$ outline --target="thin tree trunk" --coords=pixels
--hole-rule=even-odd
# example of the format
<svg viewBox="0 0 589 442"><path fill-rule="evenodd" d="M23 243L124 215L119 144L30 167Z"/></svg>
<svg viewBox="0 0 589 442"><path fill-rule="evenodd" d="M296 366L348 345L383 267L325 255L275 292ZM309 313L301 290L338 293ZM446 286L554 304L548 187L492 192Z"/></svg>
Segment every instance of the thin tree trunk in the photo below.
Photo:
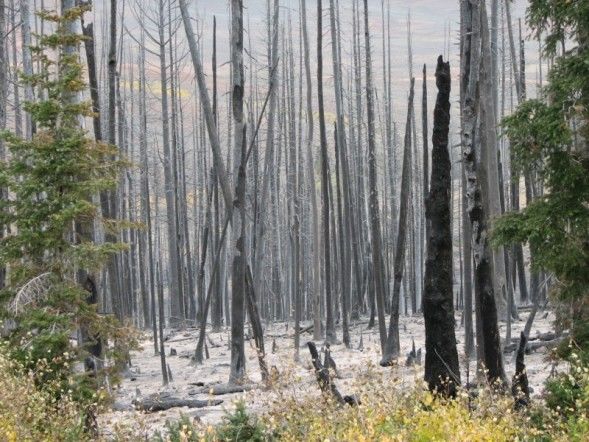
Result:
<svg viewBox="0 0 589 442"><path fill-rule="evenodd" d="M321 157L321 182L323 203L322 208L323 234L323 250L325 279L324 277L325 295L326 327L326 341L333 344L337 342L333 309L334 305L332 298L331 263L331 250L329 193L329 161L327 149L327 142L324 103L323 88L323 79L322 40L323 35L322 18L322 0L317 0L317 70L318 92L319 121L320 131Z"/></svg>
<svg viewBox="0 0 589 442"><path fill-rule="evenodd" d="M239 210L234 212L232 228L237 238L232 260L231 337L231 359L229 383L240 383L245 375L244 327L245 313L246 284L245 277L247 255L246 251L245 224L246 148L246 129L243 110L245 76L243 62L243 0L231 0L231 60L232 94L232 111L234 130L234 152L241 151L236 185L234 207ZM234 158L237 164L238 159Z"/></svg>
<svg viewBox="0 0 589 442"><path fill-rule="evenodd" d="M364 0L364 27L366 58L366 94L367 110L368 132L368 155L369 177L369 199L370 225L372 245L372 255L373 273L375 293L377 308L380 342L383 355L386 353L385 346L387 339L385 316L385 287L384 272L382 252L382 244L377 182L375 143L375 131L372 77L372 68L370 42L368 10L368 5L367 0Z"/></svg>
<svg viewBox="0 0 589 442"><path fill-rule="evenodd" d="M313 318L314 322L313 335L315 340L319 340L322 336L321 323L321 289L320 282L321 276L320 255L320 225L315 187L315 176L313 155L312 151L313 137L313 112L312 85L310 65L310 47L308 39L306 8L306 0L301 0L301 15L304 50L305 78L306 78L306 108L307 126L306 149L306 157L308 177L308 188L311 199L311 209L313 240L313 287L312 291L313 307Z"/></svg>
<svg viewBox="0 0 589 442"><path fill-rule="evenodd" d="M178 4L180 9L187 38L192 61L195 72L202 106L212 151L215 169L220 182L226 209L232 206L232 196L226 171L221 155L220 143L209 96L207 90L205 76L200 53L188 11L186 0L178 0Z"/></svg>
<svg viewBox="0 0 589 442"><path fill-rule="evenodd" d="M8 86L8 58L6 52L7 45L6 36L6 9L5 0L0 0L0 131L6 130L6 126ZM6 270L5 266L0 266L0 291L5 287ZM6 154L4 141L0 139L0 162L4 162L6 158ZM4 187L0 187L0 205L7 199L7 192ZM0 240L5 237L5 226L0 224Z"/></svg>
<svg viewBox="0 0 589 442"><path fill-rule="evenodd" d="M412 77L411 81L408 101L407 116L405 132L403 160L401 182L401 193L395 255L394 256L394 275L390 322L389 327L385 351L382 359L380 363L383 366L390 365L399 355L400 350L399 329L399 310L400 292L405 264L407 231L408 211L411 176L412 116L414 93L414 80Z"/></svg>

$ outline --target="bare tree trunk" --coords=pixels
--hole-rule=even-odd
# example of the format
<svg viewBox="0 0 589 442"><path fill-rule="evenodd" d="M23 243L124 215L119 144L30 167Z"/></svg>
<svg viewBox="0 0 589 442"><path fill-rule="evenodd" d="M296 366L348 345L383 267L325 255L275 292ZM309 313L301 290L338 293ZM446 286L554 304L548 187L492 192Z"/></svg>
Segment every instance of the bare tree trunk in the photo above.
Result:
<svg viewBox="0 0 589 442"><path fill-rule="evenodd" d="M342 286L341 294L343 311L342 319L343 337L345 345L349 348L350 340L348 327L349 303L351 288L351 271L352 247L355 243L351 227L354 223L353 214L351 210L349 175L349 171L347 159L347 142L345 134L343 94L342 77L339 42L339 35L334 0L330 0L330 20L332 47L332 53L337 120L336 131L336 145L339 155L342 179L341 184L342 188L343 218L341 228L343 237L347 239L340 242L341 265L340 278Z"/></svg>
<svg viewBox="0 0 589 442"><path fill-rule="evenodd" d="M448 62L444 63L441 54L438 59L436 71L436 82L438 89L438 95L434 112L431 188L426 204L426 215L431 228L427 240L427 255L423 304L426 336L425 379L432 391L436 390L448 396L454 396L460 384L460 376L457 350L456 345L452 273L452 242L450 198L451 192L451 165L448 147L448 136L450 121L450 66Z"/></svg>
<svg viewBox="0 0 589 442"><path fill-rule="evenodd" d="M242 0L231 0L231 62L232 84L232 110L234 129L234 152L241 150L241 155L236 183L234 207L238 210L233 219L233 231L238 235L232 261L232 291L231 314L231 359L229 383L238 383L242 381L245 375L244 331L246 287L245 275L246 267L245 215L246 155L246 126L244 122L243 103L244 87L245 83L243 61L243 5Z"/></svg>
<svg viewBox="0 0 589 442"><path fill-rule="evenodd" d="M368 155L369 177L369 199L370 225L372 245L372 252L373 274L379 326L379 332L382 355L386 354L385 345L387 338L385 315L385 283L382 250L382 244L379 207L377 181L375 143L374 111L372 77L372 68L370 42L368 10L368 5L367 0L364 0L364 27L366 58L366 90L368 133Z"/></svg>
<svg viewBox="0 0 589 442"><path fill-rule="evenodd" d="M266 147L264 165L264 175L261 196L258 206L258 212L256 215L256 248L254 251L254 292L261 293L263 273L262 270L262 262L264 254L264 234L266 221L262 210L268 206L267 202L270 185L275 172L272 168L275 159L274 130L278 94L277 87L278 77L276 74L278 63L278 48L279 38L278 34L279 26L279 0L274 0L272 19L272 31L268 63L269 77L269 92L270 90L267 132Z"/></svg>
<svg viewBox="0 0 589 442"><path fill-rule="evenodd" d="M20 100L20 93L18 73L16 66L18 65L17 46L17 41L16 32L14 32L12 38L12 60L14 68L11 73L13 87L14 107L14 127L15 135L22 138L22 116ZM16 14L17 8L15 4L16 0L11 0L10 8L10 25L12 29L16 29L18 25L16 21Z"/></svg>
<svg viewBox="0 0 589 442"><path fill-rule="evenodd" d="M306 109L307 125L306 148L306 158L308 178L308 189L311 199L311 209L313 240L313 288L312 292L313 306L313 316L314 322L313 335L315 340L319 340L322 336L321 323L321 289L320 282L321 276L320 255L320 225L315 187L315 180L314 163L312 150L313 138L313 112L312 85L310 65L310 47L308 39L306 8L306 0L301 0L301 24L303 36L305 73L306 85Z"/></svg>
<svg viewBox="0 0 589 442"><path fill-rule="evenodd" d="M187 6L186 0L178 0L178 4L180 9L187 38L192 61L196 76L202 106L212 151L215 169L220 183L226 208L232 207L232 196L225 168L221 155L221 148L210 100L207 89L205 77L200 54Z"/></svg>
<svg viewBox="0 0 589 442"><path fill-rule="evenodd" d="M486 106L486 103L492 103L496 94L493 88L493 58L491 52L491 44L489 34L489 28L485 4L483 1L480 5L481 17L480 23L481 43L481 52L479 90L480 98L479 105L479 114L481 154L480 161L486 166L487 184L488 188L487 195L489 208L488 213L489 220L499 217L502 213L500 200L501 190L497 152L498 148L495 111L495 106ZM497 310L500 319L506 318L510 308L507 304L506 294L507 284L506 271L503 246L492 252L494 267L494 286Z"/></svg>
<svg viewBox="0 0 589 442"><path fill-rule="evenodd" d="M326 327L326 341L330 343L336 343L337 339L335 329L335 324L333 311L334 305L331 290L332 286L331 275L331 253L330 248L331 244L330 231L329 183L329 162L327 148L327 142L324 105L323 88L323 74L322 45L323 30L322 23L322 0L317 0L317 68L318 98L321 154L321 182L323 203L322 208L323 234L323 250L325 279L324 277L325 295Z"/></svg>
<svg viewBox="0 0 589 442"><path fill-rule="evenodd" d="M27 76L33 75L33 65L31 49L32 43L30 21L31 20L30 13L29 0L20 0L21 29L22 43L22 52L23 74ZM30 139L35 131L34 124L29 113L25 111L25 138ZM28 83L24 83L24 97L26 102L32 102L34 98L34 94L32 85Z"/></svg>
<svg viewBox="0 0 589 442"><path fill-rule="evenodd" d="M7 112L6 114L8 91L8 59L6 51L7 47L6 30L6 7L5 0L0 0L0 132L6 129ZM0 291L5 287L6 270L5 266L0 266ZM4 162L6 158L6 153L4 141L0 139L0 162ZM0 205L7 199L7 192L4 187L0 187ZM0 224L0 240L4 239L6 226Z"/></svg>
<svg viewBox="0 0 589 442"><path fill-rule="evenodd" d="M109 47L108 58L108 107L107 111L108 119L108 130L107 141L111 144L116 144L116 116L115 118L116 106L115 100L116 92L116 70L117 66L116 53L117 24L116 9L116 0L111 0L110 9ZM114 313L121 320L123 315L122 308L122 301L118 283L119 273L118 256L112 256L108 261L107 265L108 281L108 291L111 300ZM117 219L116 191L103 191L100 195L102 214L104 218ZM105 241L110 242L117 242L117 237L111 233L105 232Z"/></svg>
<svg viewBox="0 0 589 442"><path fill-rule="evenodd" d="M427 92L427 87L426 64L424 64L423 69L422 103L422 118L423 140L423 189L424 203L426 202L429 194L429 182L428 184L429 176L429 154L428 139ZM429 233L430 223L426 216L424 220L425 225L421 226L423 234L424 232L426 241L429 237Z"/></svg>
<svg viewBox="0 0 589 442"><path fill-rule="evenodd" d="M487 223L489 208L486 168L483 162L479 167L475 145L479 103L478 86L480 69L481 27L482 18L486 19L486 14L481 13L481 4L477 1L464 1L461 10L464 29L461 56L462 138L463 156L467 185L466 192L468 199L468 211L472 229L472 243L474 262L475 295L477 315L477 336L480 337L478 352L479 357L483 362L487 371L487 377L490 383L502 382L506 379L503 366L493 284L493 263L488 242ZM484 158L482 151L480 156Z"/></svg>
<svg viewBox="0 0 589 442"><path fill-rule="evenodd" d="M412 114L414 94L414 80L412 77L410 87L410 91L408 101L407 116L405 132L403 160L401 182L401 195L399 211L399 218L397 232L396 247L394 258L394 274L391 313L388 334L385 351L382 359L380 363L383 366L390 365L399 355L400 350L399 329L399 310L400 292L405 263L407 231L407 223L411 176L412 118Z"/></svg>

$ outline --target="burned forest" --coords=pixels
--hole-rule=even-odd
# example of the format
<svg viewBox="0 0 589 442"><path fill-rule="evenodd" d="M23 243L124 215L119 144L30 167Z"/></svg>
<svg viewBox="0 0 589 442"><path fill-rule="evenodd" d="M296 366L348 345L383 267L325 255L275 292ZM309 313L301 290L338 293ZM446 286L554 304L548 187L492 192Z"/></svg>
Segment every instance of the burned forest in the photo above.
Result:
<svg viewBox="0 0 589 442"><path fill-rule="evenodd" d="M249 0L0 0L0 440L298 441L315 440L587 440L589 428L589 2L549 0Z"/></svg>

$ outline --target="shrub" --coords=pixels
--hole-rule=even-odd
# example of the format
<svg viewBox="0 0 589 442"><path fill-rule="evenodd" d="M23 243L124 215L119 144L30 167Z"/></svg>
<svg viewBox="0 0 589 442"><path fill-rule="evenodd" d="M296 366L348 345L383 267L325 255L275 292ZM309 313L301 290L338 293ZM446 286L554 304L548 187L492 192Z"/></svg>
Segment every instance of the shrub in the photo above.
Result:
<svg viewBox="0 0 589 442"><path fill-rule="evenodd" d="M33 380L36 374L32 371L25 370L23 366L7 356L6 347L0 346L0 440L7 441L79 441L88 439L88 435L84 433L84 423L85 417L67 391L63 391L59 400L46 389L42 390L37 389Z"/></svg>
<svg viewBox="0 0 589 442"><path fill-rule="evenodd" d="M216 435L217 440L227 442L243 442L247 441L254 442L261 442L271 439L271 436L266 433L264 426L260 423L256 417L247 412L245 404L242 400L236 403L236 409L232 412L226 414L223 418L223 423L217 428Z"/></svg>
<svg viewBox="0 0 589 442"><path fill-rule="evenodd" d="M160 432L157 432L154 439L154 442L197 442L201 440L200 433L188 416L182 415L178 421L166 421L164 435Z"/></svg>

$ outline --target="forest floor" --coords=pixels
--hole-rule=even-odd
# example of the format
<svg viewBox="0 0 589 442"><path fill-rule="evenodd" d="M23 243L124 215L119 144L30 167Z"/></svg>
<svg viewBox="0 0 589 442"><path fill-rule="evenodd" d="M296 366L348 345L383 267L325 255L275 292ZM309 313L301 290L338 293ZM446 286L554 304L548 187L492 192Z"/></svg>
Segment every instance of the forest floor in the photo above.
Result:
<svg viewBox="0 0 589 442"><path fill-rule="evenodd" d="M160 357L154 354L153 340L146 334L141 342L142 350L132 353L130 373L116 390L113 410L101 415L99 426L106 436L113 434L118 426L129 427L148 436L163 428L166 421L178 419L182 415L213 425L219 422L225 413L233 409L236 401L243 398L248 409L257 412L263 411L286 395L293 397L318 394L318 388L306 342L312 339L312 332L302 333L299 363L294 362L294 326L283 322L269 325L265 330L266 362L274 376L272 388L265 388L262 382L253 340L246 340L247 384L254 386L250 391L211 397L208 389L229 379L230 350L228 346L230 331L227 327L218 332L210 332L208 346L210 357L201 365L195 366L191 360L198 337L198 329L167 330L165 345L167 359L173 378L167 387L162 386ZM397 383L401 388L415 385L423 376L423 367L419 365L405 367L406 355L411 351L413 340L417 349L422 348L422 363L425 359L424 348L425 340L423 315L400 317L401 357L397 366L383 368L379 366L380 350L377 327L368 330L366 318L351 324L350 331L352 345L349 350L342 344L331 346L331 353L340 376L335 382L342 394L353 394L357 385L368 377ZM194 409L184 407L149 413L135 411L132 404L135 399L141 399L157 393L164 393L180 399L223 399L223 404ZM551 372L552 363L547 357L548 350L543 347L526 356L527 372L534 396L542 394L542 385ZM539 311L534 322L530 338L534 338L553 329L554 314L548 311ZM512 323L512 337L518 337L530 310L520 311L520 320ZM515 370L514 354L504 354L506 374L510 380ZM464 327L456 327L459 354L463 354ZM467 382L466 360L460 357L462 384ZM470 361L469 376L473 380L475 361ZM501 337L505 337L505 323L500 323ZM358 350L361 337L364 349ZM171 349L175 349L176 355L170 356ZM337 328L338 336L341 340L341 329ZM311 323L302 323L303 328ZM457 314L457 325L461 317Z"/></svg>

